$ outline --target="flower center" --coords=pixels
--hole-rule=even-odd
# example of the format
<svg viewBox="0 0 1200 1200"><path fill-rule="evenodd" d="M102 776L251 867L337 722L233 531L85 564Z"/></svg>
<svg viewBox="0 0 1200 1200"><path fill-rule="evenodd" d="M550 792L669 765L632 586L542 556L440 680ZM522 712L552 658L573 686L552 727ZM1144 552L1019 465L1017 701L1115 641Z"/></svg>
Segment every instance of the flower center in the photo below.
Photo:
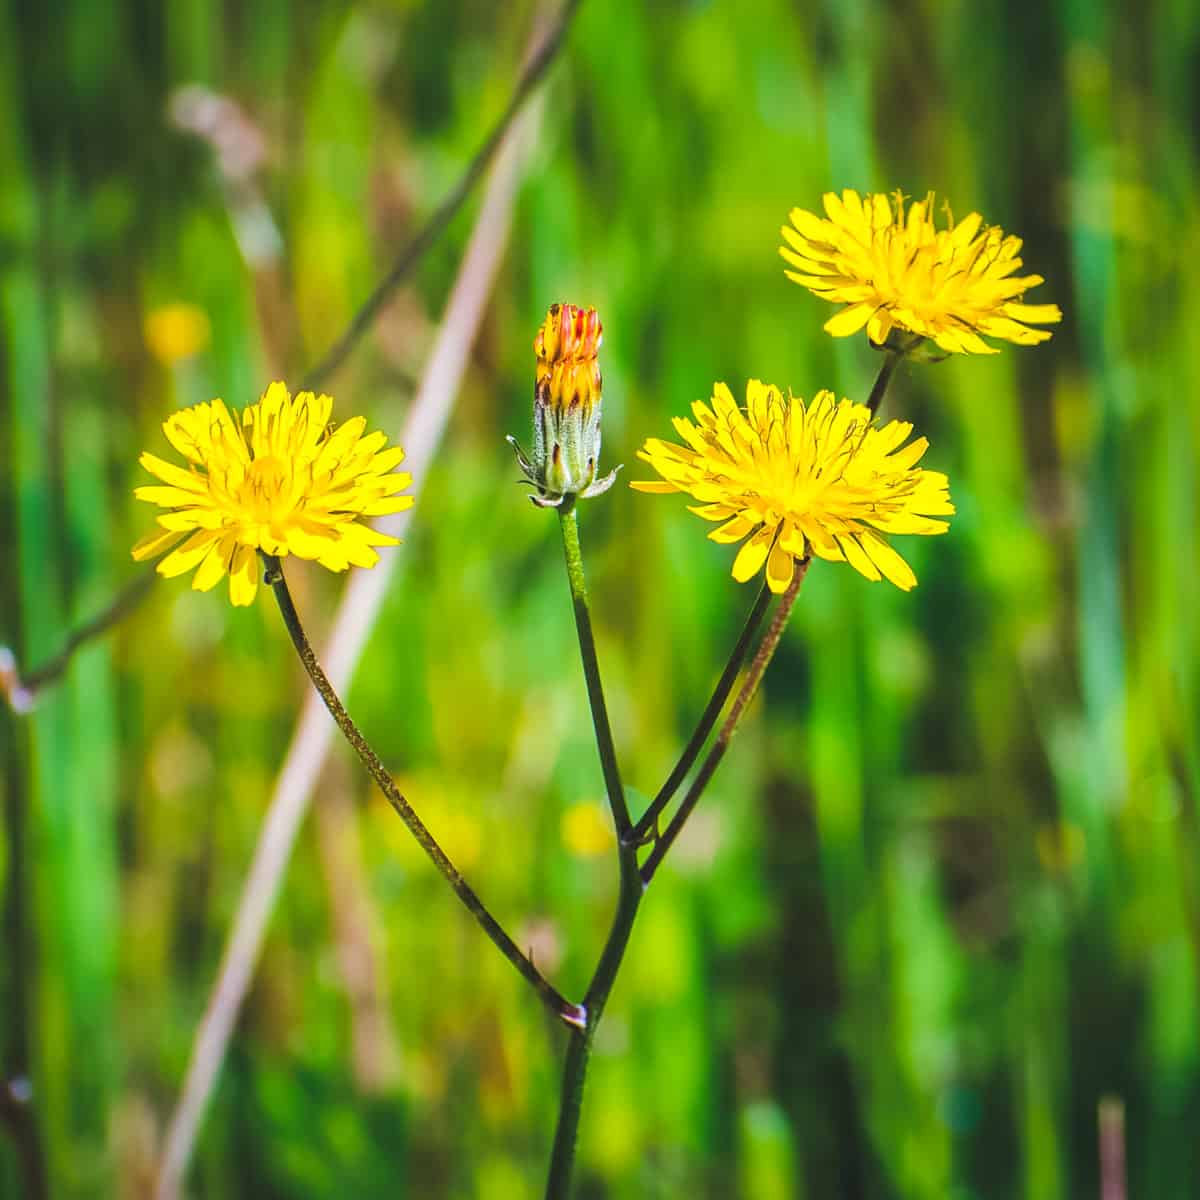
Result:
<svg viewBox="0 0 1200 1200"><path fill-rule="evenodd" d="M291 473L284 462L276 456L268 455L251 461L239 491L239 500L247 515L254 520L265 524L279 516L281 509L290 510L292 503Z"/></svg>

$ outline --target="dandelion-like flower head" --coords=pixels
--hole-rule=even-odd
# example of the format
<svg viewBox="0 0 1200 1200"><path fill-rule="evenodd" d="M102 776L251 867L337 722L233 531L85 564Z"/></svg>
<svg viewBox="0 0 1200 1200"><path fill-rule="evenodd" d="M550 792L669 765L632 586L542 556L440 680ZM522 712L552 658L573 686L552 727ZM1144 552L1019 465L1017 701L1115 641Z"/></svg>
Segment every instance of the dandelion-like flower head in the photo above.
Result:
<svg viewBox="0 0 1200 1200"><path fill-rule="evenodd" d="M777 387L750 380L744 409L738 406L726 384L716 383L710 404L695 402L695 421L677 417L673 423L686 446L651 438L638 453L663 479L630 484L642 492L686 492L701 503L690 510L718 526L708 536L719 543L742 543L731 572L740 583L750 580L766 565L766 580L772 592L783 593L791 582L796 562L811 553L831 561L845 561L870 580L885 578L905 591L917 583L911 568L882 535L944 533L948 523L933 518L953 514L946 475L915 466L929 445L924 437L903 445L913 429L911 423L893 420L878 429L866 407L821 390L807 406L798 396L785 399Z"/></svg>
<svg viewBox="0 0 1200 1200"><path fill-rule="evenodd" d="M934 193L905 207L903 195L867 194L848 190L823 196L826 219L800 208L792 209L779 254L795 269L785 271L789 278L829 301L847 305L823 327L834 336L848 336L866 327L871 341L882 346L895 326L932 340L945 352L998 353L980 335L1028 345L1048 340L1052 333L1029 325L1060 322L1062 313L1055 304L1026 305L1020 301L1025 292L1044 281L1042 276L1014 274L1022 267L1021 240L996 226L985 226L975 211L956 224L947 208L947 229L936 229L933 217Z"/></svg>
<svg viewBox="0 0 1200 1200"><path fill-rule="evenodd" d="M283 382L274 382L256 403L232 415L220 399L176 412L162 425L168 441L188 462L184 468L146 452L140 464L163 483L136 488L135 496L168 510L157 516L160 528L137 543L132 552L136 560L148 559L174 546L156 569L169 578L195 569L192 587L208 591L228 574L233 605L251 604L258 588L257 552L276 556L295 555L340 572L352 565L370 567L379 561L375 546L397 544L396 538L374 531L360 520L410 508L414 498L397 494L412 484L410 474L394 472L405 456L401 447L386 448L386 435L378 431L363 437L366 421L359 416L335 428L330 425L332 398L303 391L292 398Z"/></svg>

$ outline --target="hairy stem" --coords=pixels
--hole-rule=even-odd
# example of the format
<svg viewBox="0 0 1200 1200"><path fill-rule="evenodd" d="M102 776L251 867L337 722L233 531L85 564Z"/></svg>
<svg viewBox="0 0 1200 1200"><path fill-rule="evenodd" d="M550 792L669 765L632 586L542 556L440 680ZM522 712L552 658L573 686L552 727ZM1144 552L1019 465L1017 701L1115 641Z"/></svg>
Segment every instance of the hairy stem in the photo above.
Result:
<svg viewBox="0 0 1200 1200"><path fill-rule="evenodd" d="M873 416L878 412L889 383L894 372L903 355L900 351L889 348L884 351L884 359L869 396L867 406Z"/></svg>
<svg viewBox="0 0 1200 1200"><path fill-rule="evenodd" d="M887 346L884 350L884 360L881 366L867 401L867 406L873 417L878 413L892 377L901 360L924 340L921 335L913 335L907 338L900 338L897 344Z"/></svg>
<svg viewBox="0 0 1200 1200"><path fill-rule="evenodd" d="M593 1040L632 935L638 909L644 890L637 863L637 844L624 795L605 703L592 629L574 499L567 496L559 510L565 558L595 734L617 834L620 883L618 901L606 943L582 1003L586 1023L572 1032L564 1066L560 1105L546 1191L547 1200L567 1200L573 1170L585 1084Z"/></svg>
<svg viewBox="0 0 1200 1200"><path fill-rule="evenodd" d="M785 592L716 739L679 807L664 832L656 841L640 872L643 884L648 885L688 819L720 763L747 707L753 698L780 641L800 587L807 573L811 560L806 558L797 564L792 580Z"/></svg>
<svg viewBox="0 0 1200 1200"><path fill-rule="evenodd" d="M764 580L729 659L691 738L668 777L635 827L635 837L641 843L657 826L657 821L664 808L668 805L694 763L716 723L737 679L750 645L760 626L771 598L769 589Z"/></svg>
<svg viewBox="0 0 1200 1200"><path fill-rule="evenodd" d="M351 718L317 660L297 613L278 558L263 554L267 581L272 587L286 627L299 657L314 686L338 727L373 779L419 844L494 944L533 987L550 1011L570 1026L581 1026L585 1020L581 1008L569 1002L542 976L528 956L524 954L480 900L419 818L375 752Z"/></svg>
<svg viewBox="0 0 1200 1200"><path fill-rule="evenodd" d="M559 509L560 520L568 578L570 587L581 655L596 739L608 798L615 824L619 847L631 842L633 832L618 765L604 697L593 633L579 537L576 507L572 497L566 497Z"/></svg>
<svg viewBox="0 0 1200 1200"><path fill-rule="evenodd" d="M634 859L632 872L622 865L621 882L618 904L602 955L582 1005L586 1015L586 1025L572 1031L564 1066L558 1117L545 1196L547 1200L567 1200L574 1166L584 1090L594 1037L630 940L644 889Z"/></svg>

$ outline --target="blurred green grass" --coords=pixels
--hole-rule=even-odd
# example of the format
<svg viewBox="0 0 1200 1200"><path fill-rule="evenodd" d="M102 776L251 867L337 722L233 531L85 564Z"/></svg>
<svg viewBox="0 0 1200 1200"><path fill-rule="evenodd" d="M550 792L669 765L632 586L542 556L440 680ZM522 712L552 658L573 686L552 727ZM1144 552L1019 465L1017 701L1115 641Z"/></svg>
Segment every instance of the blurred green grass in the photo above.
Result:
<svg viewBox="0 0 1200 1200"><path fill-rule="evenodd" d="M1107 1095L1125 1103L1130 1195L1186 1195L1200 1176L1200 840L1196 795L1196 356L1196 72L1200 27L1193 4L816 3L591 1L557 70L506 260L443 453L426 479L394 588L349 702L483 893L572 995L587 981L615 895L613 864L565 836L563 815L602 796L553 524L523 500L503 434L528 432L533 332L552 300L596 304L605 323L606 457L636 477L635 448L721 378L865 395L878 361L861 340L834 344L820 330L827 308L785 279L775 249L784 215L832 187L938 193L1026 238L1026 260L1067 315L1048 346L900 371L888 407L918 422L959 506L950 535L911 549L921 586L907 596L836 569L814 570L760 703L646 907L598 1046L582 1127L581 1196L1039 1197L1099 1195L1097 1104ZM0 637L33 663L132 572L126 549L150 522L132 499L137 457L172 407L217 395L244 404L278 371L298 379L461 169L509 94L533 6L260 0L241 6L9 0L0 7L0 414ZM303 687L276 618L166 585L110 640L90 647L31 719L0 721L4 826L3 1074L32 1074L55 1196L142 1195ZM350 763L336 763L321 786L334 818L307 826L191 1176L196 1195L516 1197L539 1194L556 1101L560 1040ZM582 512L606 683L627 779L650 795L669 767L752 599L682 505L618 489ZM398 428L470 226L461 216L332 386L340 410ZM224 180L210 148L171 124L172 98L194 83L237 101L232 150L263 155L257 169ZM206 313L212 340L195 358L168 367L146 350L144 317L175 300ZM370 901L365 928L348 924L328 830L349 819L360 846L349 867ZM313 629L324 629L340 582L294 570ZM366 954L380 973L366 993L345 975L345 952ZM20 1195L14 1154L0 1142L0 1195Z"/></svg>

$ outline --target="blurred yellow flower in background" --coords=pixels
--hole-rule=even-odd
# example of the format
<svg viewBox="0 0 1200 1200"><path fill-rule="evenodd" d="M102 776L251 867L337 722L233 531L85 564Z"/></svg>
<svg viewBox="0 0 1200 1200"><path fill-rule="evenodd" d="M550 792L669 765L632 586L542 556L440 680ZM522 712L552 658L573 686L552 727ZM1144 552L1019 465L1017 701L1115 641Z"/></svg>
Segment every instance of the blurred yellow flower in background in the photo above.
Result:
<svg viewBox="0 0 1200 1200"><path fill-rule="evenodd" d="M258 580L257 551L279 556L293 554L339 572L351 565L371 567L379 560L374 546L397 544L397 539L372 530L359 519L402 511L412 505L413 497L396 495L412 484L409 473L393 473L405 456L401 447L385 448L387 437L379 431L363 437L366 421L359 416L334 429L330 424L332 398L303 391L292 398L283 382L272 383L259 401L233 416L220 399L176 412L162 425L169 442L189 463L185 469L145 452L138 461L164 484L136 488L135 496L168 510L157 517L160 528L137 543L131 552L136 560L148 559L175 545L156 569L169 578L195 569L192 587L208 591L228 573L232 604L247 605L255 598Z"/></svg>
<svg viewBox="0 0 1200 1200"><path fill-rule="evenodd" d="M1047 324L1061 321L1061 310L1054 304L1027 305L1019 302L1025 291L1044 282L1042 275L1019 276L1021 240L983 222L975 211L956 224L947 209L947 228L938 230L933 222L933 193L905 208L902 193L860 195L849 189L823 196L826 219L800 208L792 209L779 254L796 270L786 270L788 277L826 300L847 305L823 326L832 336L849 336L866 327L871 341L882 346L894 327L928 338L946 352L998 353L980 334L1026 345L1049 340L1051 332L1032 328L1026 323Z"/></svg>
<svg viewBox="0 0 1200 1200"><path fill-rule="evenodd" d="M563 843L570 852L578 857L591 858L607 855L615 843L613 828L598 805L592 802L582 802L571 805L561 816L561 832Z"/></svg>
<svg viewBox="0 0 1200 1200"><path fill-rule="evenodd" d="M697 423L678 417L673 422L686 446L651 438L637 454L662 476L662 481L633 481L632 488L651 493L686 492L702 503L690 510L708 521L721 522L708 536L719 543L743 542L731 570L738 582L748 581L766 565L766 580L772 592L783 593L791 582L796 562L811 553L831 561L846 561L869 580L884 578L906 591L917 583L909 566L881 535L885 533L937 534L947 530L947 522L930 518L953 513L946 475L914 466L929 446L924 437L902 446L912 430L911 422L893 421L877 429L867 408L821 390L807 407L799 397L784 398L778 388L751 379L745 409L739 407L725 383L715 385L711 404L693 403Z"/></svg>
<svg viewBox="0 0 1200 1200"><path fill-rule="evenodd" d="M194 356L207 347L211 336L210 322L204 311L193 304L174 302L155 308L144 317L143 334L147 348L157 360L167 367Z"/></svg>

